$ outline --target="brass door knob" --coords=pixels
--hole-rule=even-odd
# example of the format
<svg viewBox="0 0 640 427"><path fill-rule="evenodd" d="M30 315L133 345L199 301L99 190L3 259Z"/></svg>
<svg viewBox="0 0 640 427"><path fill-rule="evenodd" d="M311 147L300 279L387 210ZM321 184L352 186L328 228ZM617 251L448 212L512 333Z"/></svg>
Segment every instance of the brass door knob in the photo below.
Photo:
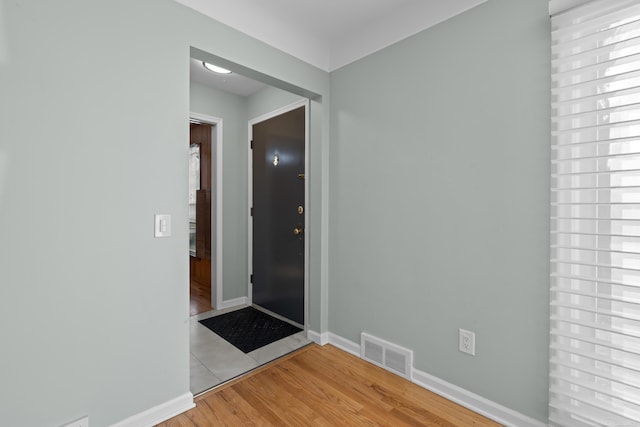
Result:
<svg viewBox="0 0 640 427"><path fill-rule="evenodd" d="M303 234L303 228L299 227L295 227L293 231L295 235L299 235Z"/></svg>

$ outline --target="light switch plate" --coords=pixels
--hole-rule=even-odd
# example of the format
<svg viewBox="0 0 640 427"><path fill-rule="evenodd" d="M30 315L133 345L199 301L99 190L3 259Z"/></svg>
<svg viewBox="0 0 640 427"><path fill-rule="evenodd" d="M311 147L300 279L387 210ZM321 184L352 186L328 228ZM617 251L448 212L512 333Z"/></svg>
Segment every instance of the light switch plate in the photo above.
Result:
<svg viewBox="0 0 640 427"><path fill-rule="evenodd" d="M167 237L171 236L171 215L165 214L155 214L155 237Z"/></svg>

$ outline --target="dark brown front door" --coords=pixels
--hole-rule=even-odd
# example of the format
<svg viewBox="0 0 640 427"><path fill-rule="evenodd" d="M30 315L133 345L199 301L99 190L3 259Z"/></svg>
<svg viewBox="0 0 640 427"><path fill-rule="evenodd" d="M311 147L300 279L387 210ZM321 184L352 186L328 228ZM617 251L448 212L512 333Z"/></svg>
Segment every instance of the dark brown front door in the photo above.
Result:
<svg viewBox="0 0 640 427"><path fill-rule="evenodd" d="M252 125L253 193L253 283L252 299L253 303L302 325L304 321L304 297L305 205L305 122L306 108L304 106Z"/></svg>

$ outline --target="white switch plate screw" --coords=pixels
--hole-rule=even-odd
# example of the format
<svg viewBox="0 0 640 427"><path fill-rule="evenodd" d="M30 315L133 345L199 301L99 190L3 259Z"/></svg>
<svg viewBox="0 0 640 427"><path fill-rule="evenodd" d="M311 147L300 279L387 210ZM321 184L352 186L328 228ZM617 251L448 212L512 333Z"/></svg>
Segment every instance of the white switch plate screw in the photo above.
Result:
<svg viewBox="0 0 640 427"><path fill-rule="evenodd" d="M475 333L464 329L459 329L459 351L475 356Z"/></svg>

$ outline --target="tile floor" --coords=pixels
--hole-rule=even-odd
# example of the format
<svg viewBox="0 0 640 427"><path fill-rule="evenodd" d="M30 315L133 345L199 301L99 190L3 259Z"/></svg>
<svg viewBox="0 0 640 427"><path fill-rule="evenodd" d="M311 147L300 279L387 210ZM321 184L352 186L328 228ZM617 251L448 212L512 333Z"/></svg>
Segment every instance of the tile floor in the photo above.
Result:
<svg viewBox="0 0 640 427"><path fill-rule="evenodd" d="M198 322L200 320L246 307L245 305L223 310L211 311L192 316L190 322L190 388L193 395L198 394L259 366L300 348L310 343L304 331L292 335L246 354L232 345Z"/></svg>

